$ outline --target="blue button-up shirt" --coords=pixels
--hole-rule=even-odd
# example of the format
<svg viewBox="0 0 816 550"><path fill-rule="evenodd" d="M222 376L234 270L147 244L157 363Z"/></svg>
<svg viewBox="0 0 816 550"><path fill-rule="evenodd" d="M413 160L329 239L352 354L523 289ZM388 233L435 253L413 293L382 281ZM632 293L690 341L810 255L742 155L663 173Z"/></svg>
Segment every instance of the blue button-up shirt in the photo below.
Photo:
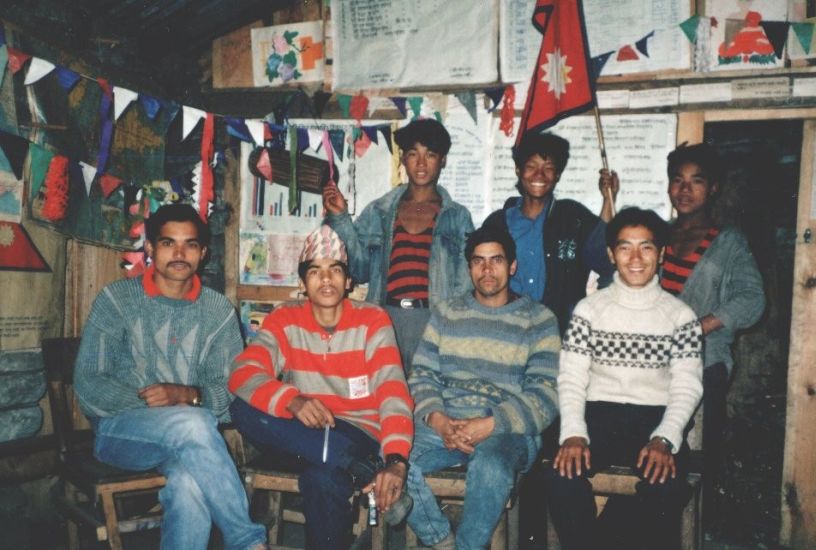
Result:
<svg viewBox="0 0 816 550"><path fill-rule="evenodd" d="M546 280L546 268L543 250L543 231L548 207L547 205L535 219L528 219L521 211L522 202L520 199L516 205L506 210L506 219L507 225L516 246L517 258L517 272L511 277L510 288L516 293L528 296L537 302L541 301L544 293Z"/></svg>

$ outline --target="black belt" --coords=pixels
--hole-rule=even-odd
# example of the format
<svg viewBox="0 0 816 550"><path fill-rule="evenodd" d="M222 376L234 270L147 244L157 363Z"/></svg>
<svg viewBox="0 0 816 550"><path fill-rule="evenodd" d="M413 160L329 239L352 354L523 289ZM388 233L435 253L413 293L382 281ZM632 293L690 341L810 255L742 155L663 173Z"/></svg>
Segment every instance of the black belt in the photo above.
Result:
<svg viewBox="0 0 816 550"><path fill-rule="evenodd" d="M386 298L386 304L390 306L399 307L403 309L421 309L430 307L428 299L422 298L404 298L400 299L390 298Z"/></svg>

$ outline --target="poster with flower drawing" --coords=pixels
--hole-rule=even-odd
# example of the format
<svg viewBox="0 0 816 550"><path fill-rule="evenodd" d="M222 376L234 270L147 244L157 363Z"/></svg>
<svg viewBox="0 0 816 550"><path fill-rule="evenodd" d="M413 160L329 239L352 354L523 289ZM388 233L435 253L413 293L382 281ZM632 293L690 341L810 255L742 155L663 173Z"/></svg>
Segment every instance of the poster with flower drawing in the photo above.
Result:
<svg viewBox="0 0 816 550"><path fill-rule="evenodd" d="M323 79L323 71L325 58L322 20L251 29L251 35L253 66L253 79L255 87L264 87L320 81Z"/></svg>

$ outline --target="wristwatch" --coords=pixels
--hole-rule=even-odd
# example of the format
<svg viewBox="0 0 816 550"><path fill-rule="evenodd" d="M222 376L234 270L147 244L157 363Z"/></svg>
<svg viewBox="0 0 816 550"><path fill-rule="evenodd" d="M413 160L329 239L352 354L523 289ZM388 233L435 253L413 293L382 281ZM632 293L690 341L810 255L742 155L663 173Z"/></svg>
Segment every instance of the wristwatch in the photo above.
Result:
<svg viewBox="0 0 816 550"><path fill-rule="evenodd" d="M190 403L191 406L199 407L203 406L203 401L200 390L197 390L196 396L194 397Z"/></svg>
<svg viewBox="0 0 816 550"><path fill-rule="evenodd" d="M385 458L385 463L386 467L397 463L404 464L407 470L409 466L408 460L400 454L394 453L388 453Z"/></svg>
<svg viewBox="0 0 816 550"><path fill-rule="evenodd" d="M652 439L657 439L659 440L665 445L669 452L672 452L674 447L671 441L666 438L667 437L660 436L656 436Z"/></svg>

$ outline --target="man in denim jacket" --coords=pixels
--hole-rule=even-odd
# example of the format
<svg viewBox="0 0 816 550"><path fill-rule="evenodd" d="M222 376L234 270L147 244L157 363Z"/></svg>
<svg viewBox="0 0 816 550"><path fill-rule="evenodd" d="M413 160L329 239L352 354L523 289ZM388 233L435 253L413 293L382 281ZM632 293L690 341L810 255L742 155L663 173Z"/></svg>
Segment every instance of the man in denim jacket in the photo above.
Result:
<svg viewBox="0 0 816 550"><path fill-rule="evenodd" d="M434 119L415 120L395 133L395 139L402 151L401 159L409 180L368 205L354 223L348 211L346 201L336 185L328 185L323 192L324 207L328 213L325 222L335 230L347 246L351 274L356 282L368 284L368 301L385 307L392 319L405 369L409 372L414 352L430 314L430 307L471 288L464 250L466 235L474 229L469 210L452 200L448 192L437 183L451 144L447 130ZM406 241L410 243L411 249L406 253Z"/></svg>

